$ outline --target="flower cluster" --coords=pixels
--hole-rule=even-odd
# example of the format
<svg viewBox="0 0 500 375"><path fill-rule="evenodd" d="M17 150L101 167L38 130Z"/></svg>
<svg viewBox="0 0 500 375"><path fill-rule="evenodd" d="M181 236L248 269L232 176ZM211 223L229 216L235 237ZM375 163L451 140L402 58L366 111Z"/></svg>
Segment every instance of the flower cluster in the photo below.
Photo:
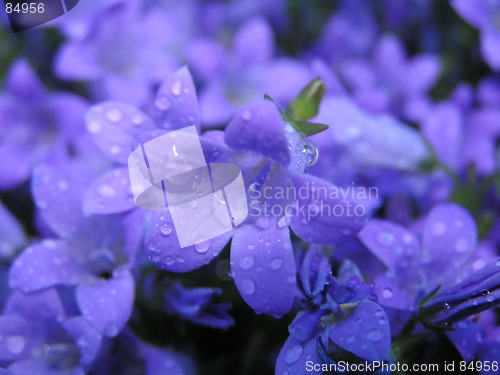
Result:
<svg viewBox="0 0 500 375"><path fill-rule="evenodd" d="M500 0L407 1L381 0L298 1L202 0L83 0L66 14L38 28L11 34L6 20L0 23L0 142L0 374L18 375L149 374L258 374L295 375L340 372L341 362L364 373L384 374L402 366L468 361L481 374L498 374L500 353L500 146ZM156 165L168 171L175 158L185 151L204 158L208 178L198 169L156 182ZM181 236L218 223L220 206L231 222L226 230L183 246ZM191 129L200 148L162 144L161 139ZM139 196L131 163L138 154L144 157L143 183L151 183L147 195ZM216 176L240 185L240 198L219 184ZM175 199L196 213L179 219ZM219 165L231 165L239 177L220 176ZM194 209L209 202L210 212Z"/></svg>

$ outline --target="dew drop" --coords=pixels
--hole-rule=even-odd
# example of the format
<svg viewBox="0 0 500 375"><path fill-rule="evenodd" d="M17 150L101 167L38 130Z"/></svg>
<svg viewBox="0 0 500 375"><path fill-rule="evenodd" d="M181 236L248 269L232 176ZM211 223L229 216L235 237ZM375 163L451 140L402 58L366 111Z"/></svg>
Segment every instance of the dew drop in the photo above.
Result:
<svg viewBox="0 0 500 375"><path fill-rule="evenodd" d="M286 363L290 365L298 361L303 351L303 347L300 345L296 345L287 351L285 355L284 360Z"/></svg>
<svg viewBox="0 0 500 375"><path fill-rule="evenodd" d="M247 278L243 280L241 285L242 289L245 294L251 295L255 293L255 284L253 280L249 278Z"/></svg>
<svg viewBox="0 0 500 375"><path fill-rule="evenodd" d="M157 246L154 242L149 242L147 246L148 250L153 251L157 251L158 247Z"/></svg>
<svg viewBox="0 0 500 375"><path fill-rule="evenodd" d="M377 239L378 242L382 245L387 246L392 244L394 240L394 236L391 233L386 232L378 234Z"/></svg>
<svg viewBox="0 0 500 375"><path fill-rule="evenodd" d="M346 341L348 342L346 343L353 343L355 340L355 336L352 335L348 337Z"/></svg>
<svg viewBox="0 0 500 375"><path fill-rule="evenodd" d="M131 120L133 125L136 126L141 126L143 122L143 118L142 115L138 114L137 114L133 116Z"/></svg>
<svg viewBox="0 0 500 375"><path fill-rule="evenodd" d="M87 123L87 128L89 132L95 134L99 133L102 129L102 128L101 124L95 121L90 121L92 122Z"/></svg>
<svg viewBox="0 0 500 375"><path fill-rule="evenodd" d="M113 156L114 155L118 154L120 151L120 147L116 145L113 145L112 147L111 145L110 152Z"/></svg>
<svg viewBox="0 0 500 375"><path fill-rule="evenodd" d="M383 298L388 299L393 297L393 291L389 288L384 288L382 292L382 294Z"/></svg>
<svg viewBox="0 0 500 375"><path fill-rule="evenodd" d="M282 216L278 221L278 227L281 228L287 227L290 223L291 222L291 218L290 217L285 215L286 216Z"/></svg>
<svg viewBox="0 0 500 375"><path fill-rule="evenodd" d="M123 115L121 111L117 108L113 109L111 109L107 112L106 116L108 120L115 123L120 121L122 119Z"/></svg>
<svg viewBox="0 0 500 375"><path fill-rule="evenodd" d="M184 263L185 261L185 259L181 256L177 256L176 259L177 262L180 263Z"/></svg>
<svg viewBox="0 0 500 375"><path fill-rule="evenodd" d="M13 336L8 336L6 339L6 345L8 350L13 354L17 354L21 353L24 349L26 345L26 342L24 337L20 335L11 335Z"/></svg>
<svg viewBox="0 0 500 375"><path fill-rule="evenodd" d="M251 250L253 250L255 247L255 245L251 244L249 246L248 244L248 249Z"/></svg>
<svg viewBox="0 0 500 375"><path fill-rule="evenodd" d="M433 234L437 236L441 236L445 234L446 230L446 226L443 222L439 221L434 224L431 229Z"/></svg>
<svg viewBox="0 0 500 375"><path fill-rule="evenodd" d="M177 81L172 85L171 90L172 94L175 96L179 96L181 93L182 88L182 84L181 81Z"/></svg>
<svg viewBox="0 0 500 375"><path fill-rule="evenodd" d="M493 295L491 294L489 294L486 298L487 302L491 302L490 303L494 301L495 299Z"/></svg>
<svg viewBox="0 0 500 375"><path fill-rule="evenodd" d="M210 246L210 242L209 241L205 241L195 244L194 247L195 251L199 253L203 253L207 252Z"/></svg>
<svg viewBox="0 0 500 375"><path fill-rule="evenodd" d="M253 256L248 254L243 256L239 259L239 264L242 269L247 270L253 267L255 263L255 260Z"/></svg>
<svg viewBox="0 0 500 375"><path fill-rule="evenodd" d="M59 180L58 186L59 190L64 191L66 191L68 188L69 187L67 182L63 180L61 180L60 182Z"/></svg>
<svg viewBox="0 0 500 375"><path fill-rule="evenodd" d="M244 121L248 121L252 118L252 114L251 114L250 110L246 109L244 111L243 109L241 116Z"/></svg>
<svg viewBox="0 0 500 375"><path fill-rule="evenodd" d="M367 336L371 341L376 342L381 341L383 337L383 334L381 330L377 329L372 329L367 334Z"/></svg>
<svg viewBox="0 0 500 375"><path fill-rule="evenodd" d="M157 98L155 102L155 106L159 109L163 111L165 111L169 110L171 106L170 102L168 98L164 96L161 96Z"/></svg>
<svg viewBox="0 0 500 375"><path fill-rule="evenodd" d="M168 256L164 258L164 263L167 265L172 265L174 263L174 259L172 257Z"/></svg>
<svg viewBox="0 0 500 375"><path fill-rule="evenodd" d="M105 184L98 186L98 192L101 196L106 197L111 197L115 196L116 192L114 188L112 186Z"/></svg>
<svg viewBox="0 0 500 375"><path fill-rule="evenodd" d="M282 267L283 263L283 261L281 258L277 257L272 259L271 259L268 264L271 269L274 270L278 270Z"/></svg>
<svg viewBox="0 0 500 375"><path fill-rule="evenodd" d="M309 167L310 166L316 163L319 157L319 151L315 144L311 141L307 141L302 151L306 159L306 163Z"/></svg>
<svg viewBox="0 0 500 375"><path fill-rule="evenodd" d="M168 236L170 235L172 231L172 226L171 228L170 224L166 223L165 225L164 223L160 229L161 234L164 236Z"/></svg>

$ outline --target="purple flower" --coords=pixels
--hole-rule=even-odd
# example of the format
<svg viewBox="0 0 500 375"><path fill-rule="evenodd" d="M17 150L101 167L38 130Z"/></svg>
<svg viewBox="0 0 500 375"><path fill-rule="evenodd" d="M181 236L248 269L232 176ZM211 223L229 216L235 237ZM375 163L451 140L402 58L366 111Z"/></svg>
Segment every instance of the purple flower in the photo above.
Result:
<svg viewBox="0 0 500 375"><path fill-rule="evenodd" d="M237 32L233 38L231 50L225 51L216 41L204 39L196 40L189 45L187 56L188 62L195 75L205 82L199 94L201 119L203 127L210 128L224 126L242 105L268 94L280 104L284 105L291 101L300 90L313 78L312 73L305 65L296 60L288 58L274 58L275 52L274 36L270 25L261 18L248 20Z"/></svg>
<svg viewBox="0 0 500 375"><path fill-rule="evenodd" d="M495 103L488 104L488 99L483 99L484 105L477 107L465 107L452 102L446 102L435 105L432 111L427 114L421 124L423 132L440 162L459 174L463 174L469 166L474 165L475 171L482 176L494 173L498 166L497 156L495 152L495 145L500 136L500 113ZM480 99L486 96L485 91L494 89L486 80L477 94ZM494 100L494 95L487 95Z"/></svg>
<svg viewBox="0 0 500 375"><path fill-rule="evenodd" d="M20 375L30 373L57 374L85 374L84 369L88 367L96 357L103 337L84 317L71 314L58 292L53 287L44 290L27 294L14 292L9 299L3 315L0 316L0 361L8 366L10 373Z"/></svg>
<svg viewBox="0 0 500 375"><path fill-rule="evenodd" d="M82 207L85 189L81 182L59 172L48 166L40 166L35 170L32 182L34 200L44 223L58 239L46 239L29 247L16 258L11 267L9 277L10 286L24 293L40 291L56 286L66 286L74 288L75 301L81 314L96 330L108 337L116 336L126 324L131 314L134 297L134 280L130 269L133 264L141 236L142 226L142 216L126 215L84 217Z"/></svg>
<svg viewBox="0 0 500 375"><path fill-rule="evenodd" d="M468 314L460 315L460 312L481 311L474 304L474 297L471 293L475 286L474 281L487 280L494 282L494 278L482 277L485 271L480 271L468 279L467 275L476 267L481 267L481 261L485 255L476 251L476 229L474 221L468 212L457 204L447 203L435 206L426 217L418 236L406 228L383 220L373 219L360 232L359 237L366 247L385 264L388 272L375 278L375 288L381 305L398 310L416 312L419 304L439 286L448 292L443 292L443 298L450 298L449 310L443 299L436 307L444 307L438 316L447 316L447 312L456 311L456 320L450 320L449 325ZM481 326L468 320L453 326L459 330L455 333L451 332L447 334L465 359L473 359L479 347L461 344L482 330ZM470 301L462 303L457 302L456 308L452 309L454 289L458 293L456 298L460 299L459 290L469 288Z"/></svg>
<svg viewBox="0 0 500 375"><path fill-rule="evenodd" d="M260 215L260 203L280 206L292 203L282 198L267 200L253 199L258 214L231 232L208 241L181 249L174 228L169 212L157 212L153 217L146 238L145 250L157 267L174 272L186 272L200 267L216 257L232 236L231 251L232 273L237 286L246 302L257 311L274 315L282 315L290 309L293 300L295 285L295 270L289 225L297 235L308 241L332 244L354 235L361 226L365 218L354 215L350 217L331 214L331 207L337 205L346 206L353 203L343 198L326 196L323 200L324 207L319 205L319 197L313 198L310 190L335 188L326 182L302 173L310 157L309 151L314 151L290 126L284 123L277 108L269 101L260 100L247 105L238 112L228 126L226 132L210 132L200 138L207 162L233 161L241 167L249 189L248 194L258 194L261 188L306 190L310 193L296 200L299 206L309 209L312 205L315 211L308 220L306 211L276 215ZM119 103L105 103L92 108L87 117L87 126L101 150L119 163L125 163L136 137L136 145L171 130L198 123L197 101L193 84L187 69L181 69L162 84L157 96L153 112L157 125L166 130L159 130L150 118L136 109ZM108 172L92 184L86 195L85 212L101 214L126 211L134 207L129 187L119 183L126 172L121 168ZM115 194L103 194L102 186L112 187ZM330 208L330 215L322 214Z"/></svg>
<svg viewBox="0 0 500 375"><path fill-rule="evenodd" d="M195 374L195 369L193 363L188 357L168 348L161 348L143 342L127 329L117 336L113 341L110 347L103 351L103 355L98 358L93 364L91 370L93 374L100 375L132 373L138 373L148 375L166 374L177 375L191 375Z"/></svg>
<svg viewBox="0 0 500 375"><path fill-rule="evenodd" d="M72 94L59 92L48 93L26 61L18 60L11 67L7 74L5 92L0 95L0 157L2 161L0 168L0 190L12 189L28 180L31 174L33 166L41 162L51 161L56 165L64 165L68 156L70 149L77 154L85 153L85 136L82 117L86 108L86 103L80 98Z"/></svg>
<svg viewBox="0 0 500 375"><path fill-rule="evenodd" d="M109 1L98 13L92 15L92 22L83 25L84 33L79 32L61 46L55 61L55 71L60 78L71 80L85 80L91 82L95 99L112 99L143 106L151 98L153 87L160 83L162 79L177 68L179 54L170 52L176 49L179 39L184 36L179 20L169 16L169 12L156 8L150 11L142 10L140 4L134 1L127 0L118 2ZM115 30L122 30L119 34Z"/></svg>
<svg viewBox="0 0 500 375"><path fill-rule="evenodd" d="M212 327L226 329L235 324L227 311L231 307L231 303L225 303L217 304L212 300L223 292L217 288L193 288L189 289L185 288L181 284L177 282L168 290L163 295L165 308L168 312L178 315L182 318L195 323Z"/></svg>
<svg viewBox="0 0 500 375"><path fill-rule="evenodd" d="M300 294L305 308L299 312L289 328L290 335L279 354L276 365L276 374L304 370L307 361L317 364L328 363L329 359L325 350L331 340L333 347L329 352L334 353L344 349L368 361L388 359L390 344L390 329L385 311L376 302L376 297L371 286L363 283L358 269L353 263L346 261L341 268L337 278L332 277L328 259L318 248L313 246L304 255L299 263ZM321 371L312 372L321 374Z"/></svg>
<svg viewBox="0 0 500 375"><path fill-rule="evenodd" d="M500 259L470 275L461 282L446 289L441 291L422 306L420 313L421 319L428 325L435 327L449 328L450 324L454 323L479 312L490 309L500 304Z"/></svg>
<svg viewBox="0 0 500 375"><path fill-rule="evenodd" d="M386 275L378 277L375 281L375 289L382 305L398 309L415 311L419 301L440 285L444 287L452 285L465 276L469 262L474 256L477 238L475 223L469 213L457 204L448 203L439 205L433 208L425 220L420 238L404 227L379 219L373 219L367 223L358 236L366 247L382 261L388 269Z"/></svg>
<svg viewBox="0 0 500 375"><path fill-rule="evenodd" d="M500 28L498 25L498 19L500 16L500 1L496 0L452 0L451 3L457 12L468 22L480 31L481 52L484 58L493 70L500 70Z"/></svg>
<svg viewBox="0 0 500 375"><path fill-rule="evenodd" d="M0 260L8 260L12 258L19 249L26 245L27 240L23 228L14 216L0 201L0 222L3 224L0 228Z"/></svg>
<svg viewBox="0 0 500 375"><path fill-rule="evenodd" d="M340 66L340 75L346 82L356 102L369 111L375 113L392 113L398 117L413 121L419 121L429 109L430 101L426 93L437 81L440 71L440 63L437 56L424 53L409 58L402 42L395 36L388 35L380 37L373 50L371 59L348 60Z"/></svg>

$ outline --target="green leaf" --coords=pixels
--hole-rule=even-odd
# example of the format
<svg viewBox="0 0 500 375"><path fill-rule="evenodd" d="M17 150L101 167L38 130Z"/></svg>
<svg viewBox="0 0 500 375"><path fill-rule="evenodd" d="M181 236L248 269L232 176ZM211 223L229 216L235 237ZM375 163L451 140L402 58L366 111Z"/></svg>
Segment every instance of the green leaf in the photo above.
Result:
<svg viewBox="0 0 500 375"><path fill-rule="evenodd" d="M316 116L318 112L321 101L326 91L326 85L318 77L307 84L290 104L286 111L287 117L297 120L307 120Z"/></svg>
<svg viewBox="0 0 500 375"><path fill-rule="evenodd" d="M329 126L324 124L305 121L301 121L293 120L288 119L288 121L292 126L292 127L300 133L302 133L307 137L321 132L327 129L328 129Z"/></svg>

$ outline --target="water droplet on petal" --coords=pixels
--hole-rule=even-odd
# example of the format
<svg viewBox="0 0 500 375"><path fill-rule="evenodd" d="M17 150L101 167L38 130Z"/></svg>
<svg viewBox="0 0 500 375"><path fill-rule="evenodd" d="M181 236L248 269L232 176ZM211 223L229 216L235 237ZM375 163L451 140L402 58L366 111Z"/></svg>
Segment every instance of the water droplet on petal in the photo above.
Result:
<svg viewBox="0 0 500 375"><path fill-rule="evenodd" d="M445 234L446 230L446 225L442 222L439 221L434 224L431 229L432 233L437 236L441 236Z"/></svg>
<svg viewBox="0 0 500 375"><path fill-rule="evenodd" d="M300 345L296 345L287 351L285 355L284 360L286 363L290 365L298 361L303 351L303 347Z"/></svg>
<svg viewBox="0 0 500 375"><path fill-rule="evenodd" d="M181 93L182 88L182 84L181 81L177 81L172 85L171 90L172 94L175 96L179 96Z"/></svg>
<svg viewBox="0 0 500 375"><path fill-rule="evenodd" d="M172 230L172 228L170 224L166 223L165 225L164 223L160 229L161 234L164 236L169 236L171 234Z"/></svg>
<svg viewBox="0 0 500 375"><path fill-rule="evenodd" d="M272 259L271 259L268 264L271 269L274 270L278 270L282 267L283 263L283 261L281 258L277 257Z"/></svg>
<svg viewBox="0 0 500 375"><path fill-rule="evenodd" d="M303 151L302 151L306 159L306 163L309 167L310 166L316 163L319 157L319 151L315 144L311 141L309 140L305 143L304 147Z"/></svg>
<svg viewBox="0 0 500 375"><path fill-rule="evenodd" d="M255 293L255 284L253 280L249 278L247 278L243 280L241 286L242 289L245 294L251 295Z"/></svg>
<svg viewBox="0 0 500 375"><path fill-rule="evenodd" d="M131 120L133 125L136 126L141 126L143 122L143 116L139 114L137 114L133 116Z"/></svg>
<svg viewBox="0 0 500 375"><path fill-rule="evenodd" d="M168 98L164 96L161 96L157 98L155 102L155 106L159 109L163 111L165 111L169 110L171 106L170 102Z"/></svg>
<svg viewBox="0 0 500 375"><path fill-rule="evenodd" d="M348 337L346 341L349 343L353 343L355 340L355 336L352 335Z"/></svg>
<svg viewBox="0 0 500 375"><path fill-rule="evenodd" d="M244 121L249 121L251 119L252 115L250 111L251 110L246 109L244 111L243 109L241 116Z"/></svg>
<svg viewBox="0 0 500 375"><path fill-rule="evenodd" d="M17 354L21 353L24 349L26 345L26 341L24 337L20 335L11 335L13 336L8 336L6 339L6 345L8 350L13 354Z"/></svg>
<svg viewBox="0 0 500 375"><path fill-rule="evenodd" d="M69 187L67 182L63 180L61 180L60 182L59 180L58 186L59 190L64 191L66 191L68 188Z"/></svg>
<svg viewBox="0 0 500 375"><path fill-rule="evenodd" d="M209 241L205 241L195 244L194 247L195 251L199 253L203 253L207 252L210 246L210 242Z"/></svg>
<svg viewBox="0 0 500 375"><path fill-rule="evenodd" d="M387 246L393 243L394 239L394 237L391 233L386 232L378 234L377 239L378 242L382 245Z"/></svg>
<svg viewBox="0 0 500 375"><path fill-rule="evenodd" d="M149 242L147 246L148 250L153 251L157 251L158 247L157 246L154 242Z"/></svg>
<svg viewBox="0 0 500 375"><path fill-rule="evenodd" d="M102 129L102 127L100 123L96 121L91 121L87 123L87 128L89 132L95 134L99 133Z"/></svg>
<svg viewBox="0 0 500 375"><path fill-rule="evenodd" d="M381 330L377 329L371 329L367 334L367 336L371 341L376 342L382 340L383 336L383 334Z"/></svg>
<svg viewBox="0 0 500 375"><path fill-rule="evenodd" d="M248 254L243 256L239 259L239 264L242 269L247 270L251 268L252 268L255 263L255 260L253 256Z"/></svg>
<svg viewBox="0 0 500 375"><path fill-rule="evenodd" d="M392 298L393 296L393 291L389 288L384 288L382 292L382 297L386 299Z"/></svg>
<svg viewBox="0 0 500 375"><path fill-rule="evenodd" d="M114 122L119 122L122 118L123 116L121 111L117 108L113 109L111 109L107 112L106 116L109 121Z"/></svg>
<svg viewBox="0 0 500 375"><path fill-rule="evenodd" d="M105 184L98 186L98 192L101 196L106 197L113 197L116 193L115 189L112 186Z"/></svg>
<svg viewBox="0 0 500 375"><path fill-rule="evenodd" d="M247 246L249 247L247 248L250 250L252 250L256 247L252 244L251 244Z"/></svg>
<svg viewBox="0 0 500 375"><path fill-rule="evenodd" d="M493 302L495 299L493 295L491 294L489 294L486 298L487 301L489 302Z"/></svg>
<svg viewBox="0 0 500 375"><path fill-rule="evenodd" d="M170 265L172 265L174 263L174 259L172 257L168 256L166 256L163 260L165 264Z"/></svg>
<svg viewBox="0 0 500 375"><path fill-rule="evenodd" d="M120 151L120 147L116 145L112 145L110 149L110 153L114 155L118 154Z"/></svg>

